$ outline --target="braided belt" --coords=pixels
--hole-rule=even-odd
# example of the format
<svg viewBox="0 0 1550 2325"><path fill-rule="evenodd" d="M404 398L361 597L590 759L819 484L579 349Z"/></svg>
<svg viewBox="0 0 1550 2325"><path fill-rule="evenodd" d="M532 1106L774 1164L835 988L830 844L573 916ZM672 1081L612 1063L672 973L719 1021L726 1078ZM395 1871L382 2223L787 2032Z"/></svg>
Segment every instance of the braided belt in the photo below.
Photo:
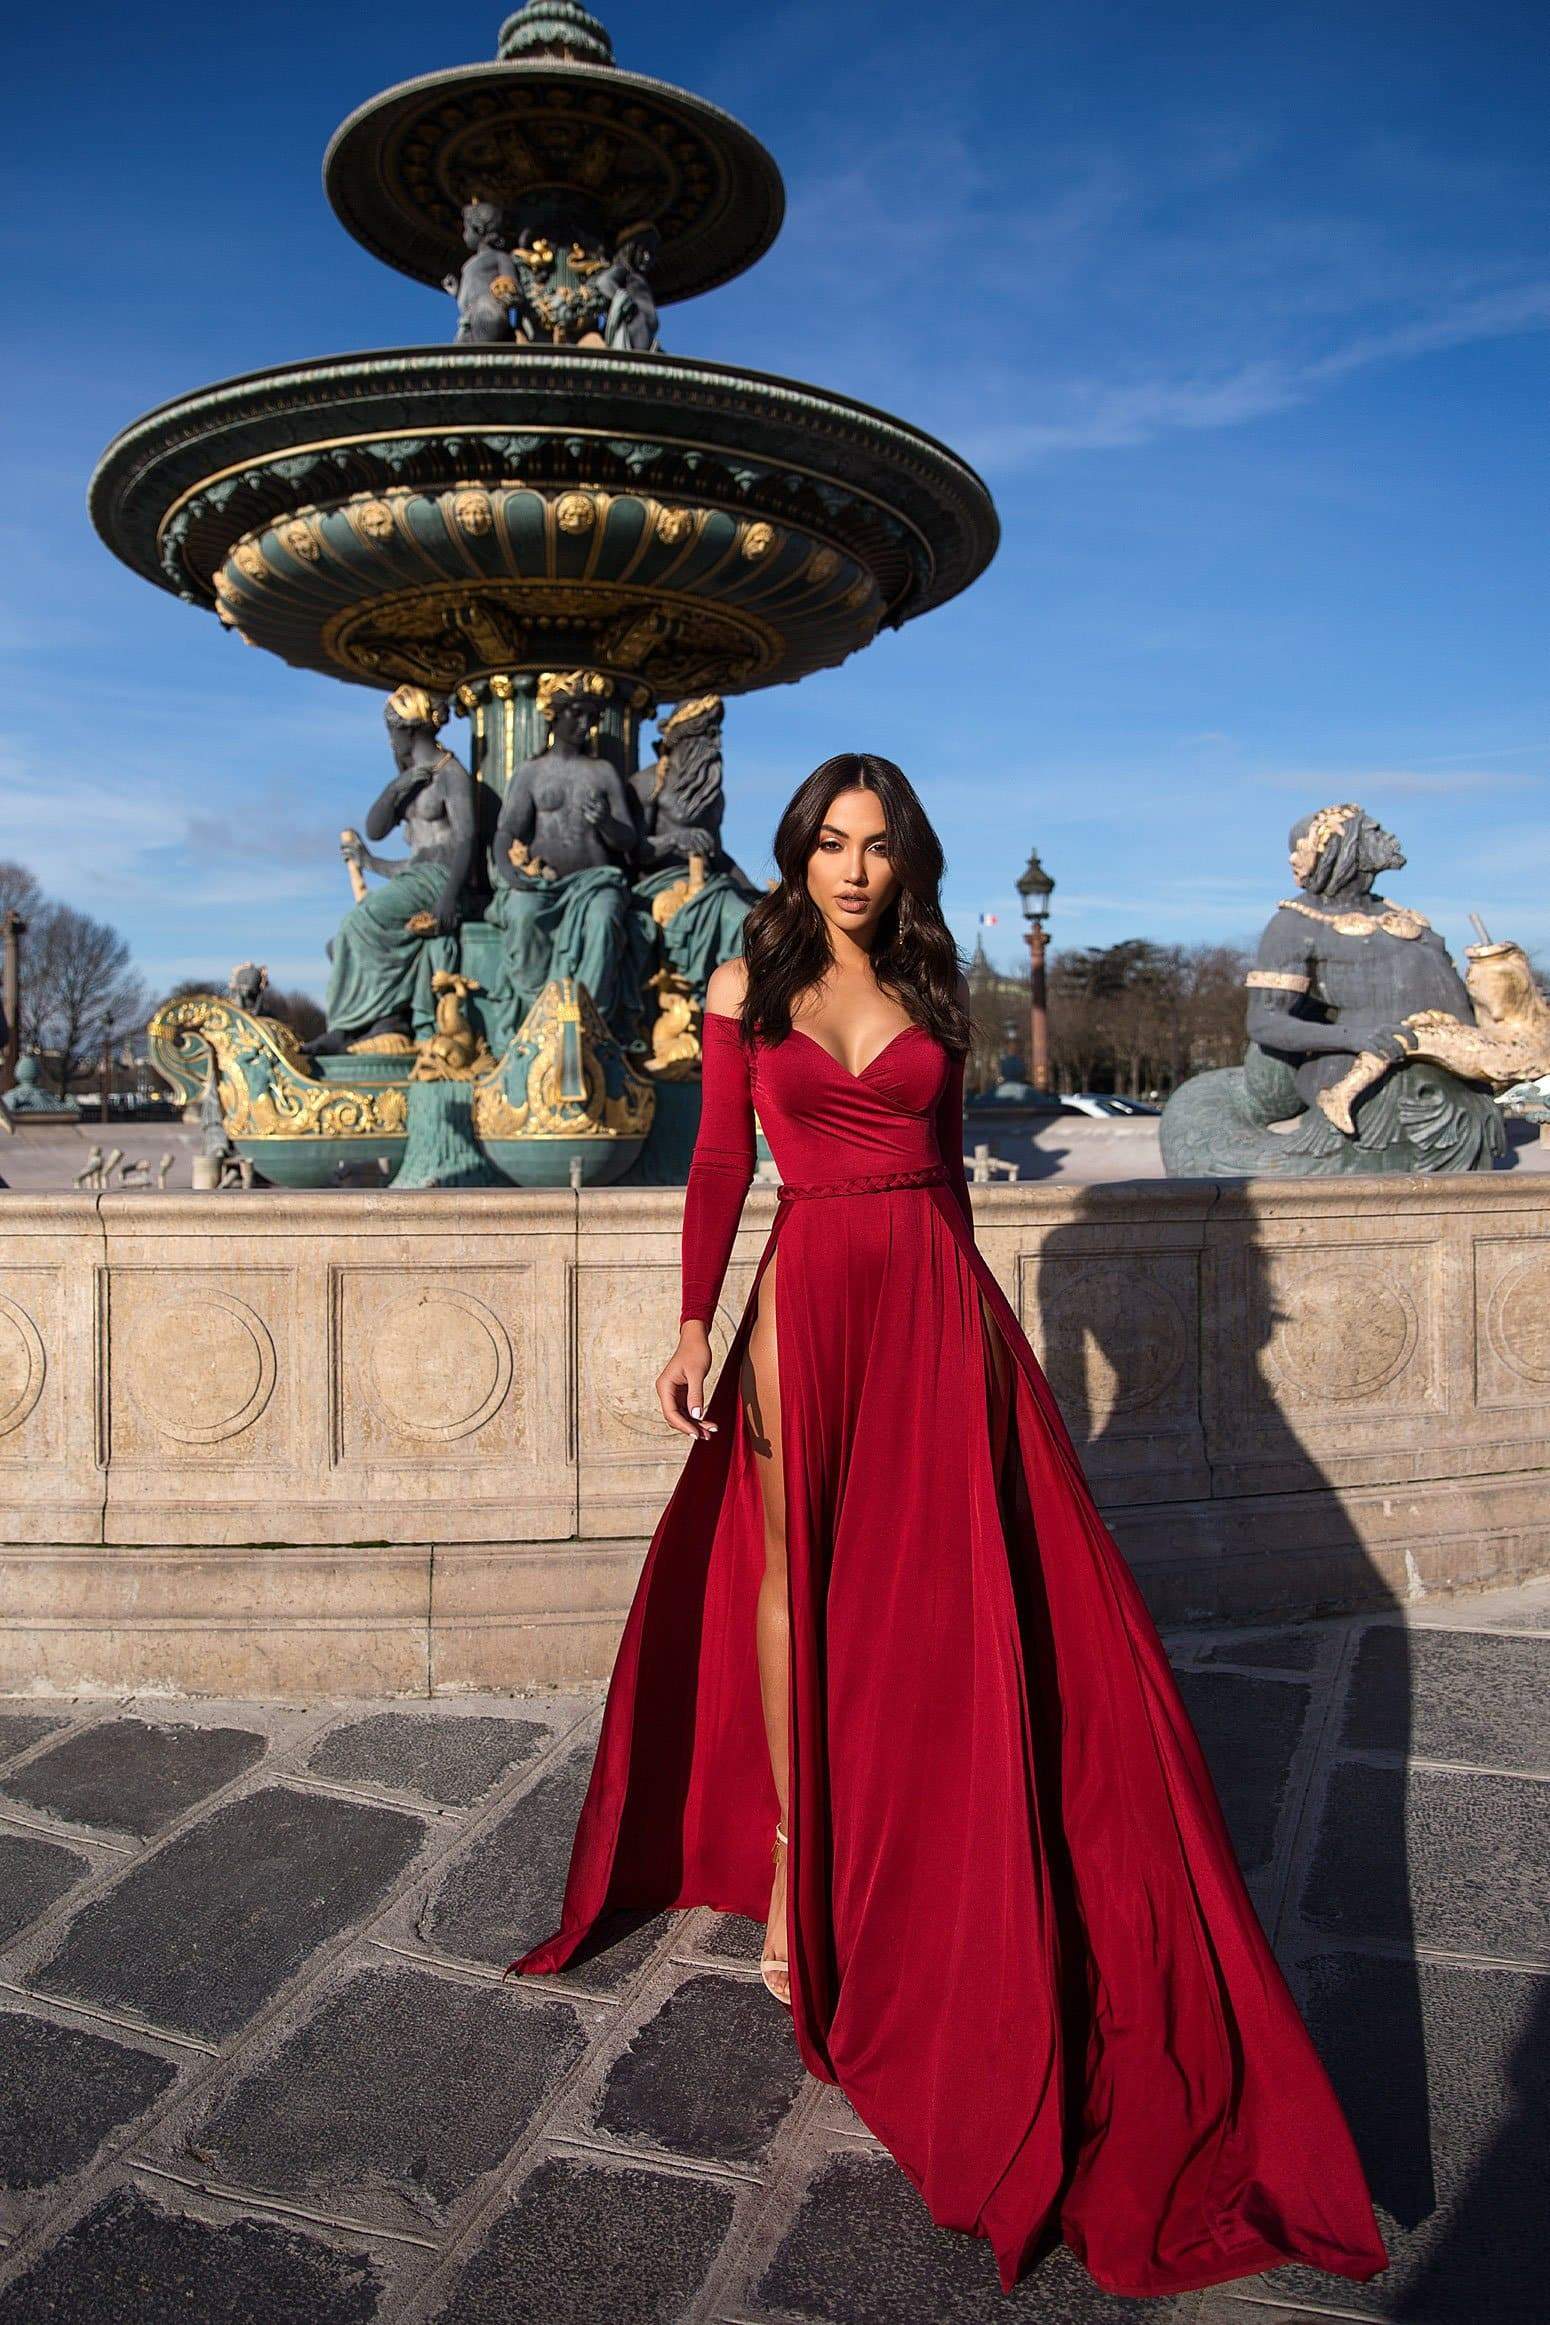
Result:
<svg viewBox="0 0 1550 2325"><path fill-rule="evenodd" d="M777 1199L803 1197L841 1195L870 1191L918 1187L945 1183L947 1176L945 1165L937 1163L897 1171L863 1175L825 1183L778 1183L776 1189Z"/></svg>

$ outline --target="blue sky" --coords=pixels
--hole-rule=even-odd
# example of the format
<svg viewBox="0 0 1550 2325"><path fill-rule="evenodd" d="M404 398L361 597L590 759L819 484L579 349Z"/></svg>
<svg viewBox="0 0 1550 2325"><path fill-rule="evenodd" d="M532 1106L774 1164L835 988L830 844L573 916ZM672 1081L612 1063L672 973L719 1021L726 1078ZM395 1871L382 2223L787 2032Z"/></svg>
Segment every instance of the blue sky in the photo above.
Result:
<svg viewBox="0 0 1550 2325"><path fill-rule="evenodd" d="M1311 806L1358 796L1400 832L1411 866L1387 885L1464 945L1469 914L1550 953L1550 675L1546 675L1546 412L1550 397L1550 22L1541 6L1474 0L1231 5L793 0L766 8L638 0L602 12L622 64L689 85L742 117L774 151L788 185L788 220L771 253L741 282L664 314L668 347L809 379L879 404L945 438L981 468L1003 516L1003 549L973 591L829 674L728 706L728 844L761 880L777 813L804 772L836 748L873 748L905 765L944 836L949 918L966 953L985 910L992 958L1020 953L1014 880L1034 843L1054 877L1056 942L1250 940L1286 885L1286 827ZM102 445L164 398L273 362L447 337L445 302L372 261L336 224L319 184L326 138L363 97L414 73L493 55L501 6L349 0L222 10L166 5L37 11L12 54L0 232L9 307L0 646L9 664L0 854L29 862L52 892L122 927L155 983L265 958L278 982L323 990L323 942L348 900L336 842L388 771L374 696L286 669L119 567L88 527L83 490Z"/></svg>

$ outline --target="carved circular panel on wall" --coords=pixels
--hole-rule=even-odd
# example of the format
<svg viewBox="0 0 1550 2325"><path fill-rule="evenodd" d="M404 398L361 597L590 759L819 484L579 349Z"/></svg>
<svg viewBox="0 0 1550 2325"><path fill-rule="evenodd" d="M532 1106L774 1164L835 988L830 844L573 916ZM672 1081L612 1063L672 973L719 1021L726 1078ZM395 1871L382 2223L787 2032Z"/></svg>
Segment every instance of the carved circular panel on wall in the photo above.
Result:
<svg viewBox="0 0 1550 2325"><path fill-rule="evenodd" d="M137 1319L122 1363L127 1394L138 1411L159 1433L180 1443L207 1444L229 1439L251 1426L268 1404L276 1377L276 1353L268 1328L255 1310L233 1292L207 1286L198 1292L164 1298Z"/></svg>
<svg viewBox="0 0 1550 2325"><path fill-rule="evenodd" d="M384 1419L412 1435L444 1441L466 1437L481 1428L503 1404L513 1377L513 1351L500 1317L473 1295L456 1288L426 1286L388 1302L375 1319L375 1338L364 1373L368 1392Z"/></svg>
<svg viewBox="0 0 1550 2325"><path fill-rule="evenodd" d="M1175 1379L1186 1358L1186 1323L1175 1300L1161 1285L1108 1264L1077 1267L1063 1261L1053 1290L1040 1290L1045 1367L1059 1403L1086 1413L1089 1428L1101 1428L1114 1416L1145 1407L1158 1399Z"/></svg>
<svg viewBox="0 0 1550 2325"><path fill-rule="evenodd" d="M1550 1384L1550 1260L1538 1253L1528 1253L1511 1265L1491 1292L1486 1313L1486 1337L1499 1360L1518 1377L1535 1384Z"/></svg>
<svg viewBox="0 0 1550 2325"><path fill-rule="evenodd" d="M18 1428L35 1408L43 1386L47 1365L42 1340L31 1318L9 1297L0 1292L0 1436Z"/></svg>
<svg viewBox="0 0 1550 2325"><path fill-rule="evenodd" d="M1343 1402L1372 1397L1394 1382L1410 1364L1419 1340L1419 1320L1414 1302L1402 1285L1377 1279L1363 1268L1331 1266L1321 1254L1319 1274L1299 1272L1293 1280L1271 1267L1268 1306L1280 1319L1265 1342L1265 1356L1275 1371L1311 1403Z"/></svg>

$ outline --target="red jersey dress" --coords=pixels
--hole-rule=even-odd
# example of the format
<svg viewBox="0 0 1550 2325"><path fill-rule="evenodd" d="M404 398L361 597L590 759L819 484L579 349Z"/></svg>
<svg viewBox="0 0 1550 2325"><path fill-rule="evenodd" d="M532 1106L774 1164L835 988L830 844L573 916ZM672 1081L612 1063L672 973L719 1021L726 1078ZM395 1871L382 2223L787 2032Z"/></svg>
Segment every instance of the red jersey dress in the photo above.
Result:
<svg viewBox="0 0 1550 2325"><path fill-rule="evenodd" d="M706 1408L719 1431L692 1444L653 1535L617 1655L557 1931L508 1967L517 1975L557 1971L610 1911L706 1906L765 1920L777 1805L761 1708L754 1616L764 1561L762 1499L737 1381L761 1281L773 1255L791 1627L788 1942L795 2037L808 2071L839 2086L942 2224L989 2239L1005 2290L1058 2235L1105 2290L1138 2297L1206 2287L1293 2260L1362 2281L1389 2263L1348 2124L1249 1898L1207 1766L1140 1590L1101 1519L1035 1353L976 1243L962 1159L963 1063L922 1027L907 1026L857 1075L803 1031L745 1044L737 1018L705 1013L701 1118L683 1212L682 1316L712 1320L755 1163L755 1109L782 1178L777 1209ZM1010 1357L1010 1423L998 1432L987 1391L985 1334L998 1332Z"/></svg>

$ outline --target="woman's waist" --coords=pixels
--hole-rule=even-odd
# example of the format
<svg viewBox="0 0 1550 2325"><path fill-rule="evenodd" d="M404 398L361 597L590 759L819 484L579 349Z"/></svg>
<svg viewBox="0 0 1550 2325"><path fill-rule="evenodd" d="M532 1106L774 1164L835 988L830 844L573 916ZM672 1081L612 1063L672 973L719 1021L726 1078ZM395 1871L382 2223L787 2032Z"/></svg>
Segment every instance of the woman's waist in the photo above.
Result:
<svg viewBox="0 0 1550 2325"><path fill-rule="evenodd" d="M777 1198L782 1201L818 1197L877 1194L946 1184L946 1166L939 1159L928 1163L854 1172L826 1178L782 1179L776 1186Z"/></svg>

